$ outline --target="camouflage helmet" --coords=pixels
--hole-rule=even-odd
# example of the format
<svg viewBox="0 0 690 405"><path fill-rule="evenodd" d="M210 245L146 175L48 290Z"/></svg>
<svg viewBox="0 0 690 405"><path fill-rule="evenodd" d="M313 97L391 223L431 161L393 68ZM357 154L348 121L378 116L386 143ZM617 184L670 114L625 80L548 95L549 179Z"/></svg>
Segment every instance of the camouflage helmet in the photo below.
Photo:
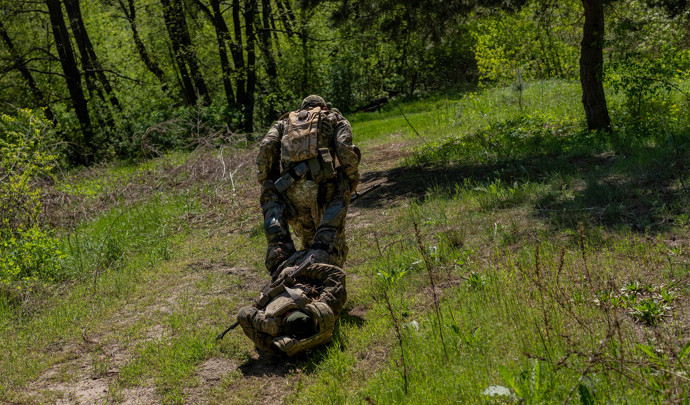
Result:
<svg viewBox="0 0 690 405"><path fill-rule="evenodd" d="M317 95L310 95L303 99L301 106L301 109L313 108L318 106L323 107L327 107L325 100L321 97Z"/></svg>

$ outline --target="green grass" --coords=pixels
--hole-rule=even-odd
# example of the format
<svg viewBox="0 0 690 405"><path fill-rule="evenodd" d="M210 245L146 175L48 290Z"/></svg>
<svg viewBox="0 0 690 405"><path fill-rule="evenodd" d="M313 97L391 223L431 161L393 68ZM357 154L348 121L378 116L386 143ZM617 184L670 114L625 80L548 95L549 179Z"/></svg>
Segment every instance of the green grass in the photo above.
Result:
<svg viewBox="0 0 690 405"><path fill-rule="evenodd" d="M398 284L372 283L369 314L388 319L388 361L372 375L363 375L361 367L346 348L321 361L329 367L308 378L288 402L303 403L395 403L506 402L519 399L528 403L577 401L649 403L671 398L687 400L686 371L690 365L690 338L681 331L687 309L689 254L672 241L687 239L690 199L687 193L688 117L675 110L663 119L654 114L637 121L624 114L614 115L615 132L610 136L584 131L578 87L560 82L545 82L527 87L521 112L510 89L493 89L452 102L458 113L476 96L462 124L434 126L432 117L439 114L438 102L429 103L430 112L415 112L419 107L411 107L408 118L427 139L405 165L391 188L413 200L397 206L387 231L378 226L377 240L363 232L356 237L367 239L370 263L348 270L348 274L376 276L368 267L387 262L383 275L403 274ZM420 224L439 281L447 283L441 302L443 343L423 269L418 269L422 257L415 252L412 223ZM376 120L374 113L353 121L356 129L373 138L399 132L408 137L399 118ZM401 322L408 386L406 393L402 354L394 336L392 314ZM393 314L388 313L379 295L387 287L393 299ZM498 386L507 396L489 397L487 389ZM347 330L341 333L345 342L356 338L357 334ZM623 292L632 285L641 285L635 296ZM621 109L622 100L613 95L611 105ZM379 245L388 246L382 253L375 251ZM415 320L420 328L405 327ZM367 242L357 245L367 250Z"/></svg>
<svg viewBox="0 0 690 405"><path fill-rule="evenodd" d="M165 186L153 194L119 201L62 234L69 253L70 287L38 297L38 306L7 305L0 315L2 401L54 402L56 393L26 392L27 384L54 369L56 379L70 384L87 377L108 378L107 401L121 402L138 389L154 388L154 403L241 403L282 399L288 403L408 403L605 402L645 403L687 399L686 381L690 360L690 339L686 331L690 280L688 168L688 103L679 99L662 101L659 114L632 119L619 95L609 97L615 130L611 136L585 131L577 82L543 81L528 84L521 96L510 88L483 89L456 97L400 102L400 107L424 140L418 139L395 106L351 117L356 144L367 146L405 139L414 152L400 167L388 168L389 182L376 192L385 197L385 206L363 202L350 209L357 214L349 222L348 301L331 344L306 356L274 362L254 358L253 346L238 329L217 344L212 338L232 322L236 309L254 299L266 275L263 266L264 241L250 183L238 182L237 198L219 208L212 197L230 186L224 182L202 181L185 190ZM86 175L70 188L93 203L128 184L156 184L155 173L165 159L132 166L103 169L103 175ZM441 323L435 313L427 267L414 234L418 226L440 299ZM214 380L204 377L206 365L215 361L227 363ZM198 217L213 212L237 221L209 218L200 224ZM396 338L395 325L401 330L402 343ZM99 340L100 344L88 343L83 336ZM488 388L504 396L484 394Z"/></svg>
<svg viewBox="0 0 690 405"><path fill-rule="evenodd" d="M518 116L536 117L559 122L580 120L583 114L580 85L575 82L566 82L559 80L550 80L531 83L527 85L520 98L520 94L509 87L503 88L492 88L468 92L456 98L427 99L403 104L392 102L381 112L355 114L350 119L356 141L370 141L395 135L411 141L420 142L417 136L400 112L400 108L416 131L420 133L427 143L433 143L452 135L466 135L488 127L493 124L513 119Z"/></svg>
<svg viewBox="0 0 690 405"><path fill-rule="evenodd" d="M43 356L46 347L56 341L78 337L83 328L91 322L102 319L115 309L114 305L127 297L136 283L141 281L141 272L171 258L171 246L184 236L186 231L180 219L192 209L185 198L177 198L166 196L152 196L150 200L138 206L118 207L103 213L94 220L79 227L71 234L64 237L64 270L73 287L66 293L51 293L54 289L62 286L34 285L35 290L22 293L28 300L3 300L0 313L0 340L4 348L2 358L3 370L1 396L12 398L12 392L18 386L32 379L52 364L63 361L61 352Z"/></svg>
<svg viewBox="0 0 690 405"><path fill-rule="evenodd" d="M103 167L82 172L79 171L72 173L55 186L56 190L63 192L71 196L79 196L87 198L94 198L102 196L105 194L114 192L124 184L129 183L152 176L153 172L162 167L182 164L187 157L189 153L172 151L166 154L164 158L145 160L138 162L121 162L107 167Z"/></svg>

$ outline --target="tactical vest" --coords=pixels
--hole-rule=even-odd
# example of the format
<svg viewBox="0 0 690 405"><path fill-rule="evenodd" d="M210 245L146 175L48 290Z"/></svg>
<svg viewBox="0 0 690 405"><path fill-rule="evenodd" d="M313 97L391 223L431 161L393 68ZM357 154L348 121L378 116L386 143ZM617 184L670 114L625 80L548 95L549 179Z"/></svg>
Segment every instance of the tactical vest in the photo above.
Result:
<svg viewBox="0 0 690 405"><path fill-rule="evenodd" d="M346 300L345 283L345 273L338 267L321 263L308 264L303 272L293 278L285 275L295 271L295 267L288 267L283 270L277 282L269 282L264 288L255 305L239 308L237 319L244 332L259 348L273 353L291 356L330 341L338 317ZM300 338L286 333L285 321L293 311L302 311L315 323L315 331L312 335Z"/></svg>
<svg viewBox="0 0 690 405"><path fill-rule="evenodd" d="M281 139L281 159L283 163L283 167L286 171L304 161L313 179L318 182L335 178L335 167L332 153L328 146L319 144L320 133L324 119L329 112L319 107L309 109L290 112L287 118L287 127Z"/></svg>

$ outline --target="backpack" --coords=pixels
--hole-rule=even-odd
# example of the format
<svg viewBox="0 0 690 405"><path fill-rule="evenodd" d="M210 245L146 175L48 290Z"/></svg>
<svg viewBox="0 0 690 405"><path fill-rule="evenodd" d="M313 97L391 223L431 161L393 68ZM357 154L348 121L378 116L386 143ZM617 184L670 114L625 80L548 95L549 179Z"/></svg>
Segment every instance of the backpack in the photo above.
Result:
<svg viewBox="0 0 690 405"><path fill-rule="evenodd" d="M285 166L292 166L305 161L313 177L317 181L332 179L335 175L333 156L330 152L327 145L319 145L319 137L323 120L329 111L318 107L290 112L287 118L287 127L281 139L281 159L285 162Z"/></svg>
<svg viewBox="0 0 690 405"><path fill-rule="evenodd" d="M266 284L255 304L241 308L238 312L237 319L245 334L261 349L271 353L292 356L309 349L327 343L331 338L335 325L346 299L345 282L345 273L338 267L323 263L316 263L304 261L300 266L289 266L282 269L274 281ZM289 331L285 321L295 312L301 312L306 319L313 323L313 329L308 335L300 335ZM305 252L297 252L291 259L302 256Z"/></svg>

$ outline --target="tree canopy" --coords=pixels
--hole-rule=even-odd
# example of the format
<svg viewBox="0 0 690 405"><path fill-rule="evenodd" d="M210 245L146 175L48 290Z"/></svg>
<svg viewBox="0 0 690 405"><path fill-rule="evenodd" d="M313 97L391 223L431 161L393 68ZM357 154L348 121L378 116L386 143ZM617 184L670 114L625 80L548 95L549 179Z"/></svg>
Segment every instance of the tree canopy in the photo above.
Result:
<svg viewBox="0 0 690 405"><path fill-rule="evenodd" d="M335 1L315 0L38 0L4 1L0 5L0 98L2 111L13 115L18 108L41 109L67 147L67 155L73 163L87 163L115 157L127 158L143 154L148 148L163 149L188 144L188 135L165 131L146 131L159 123L199 116L210 126L241 133L259 131L309 93L319 93L343 111L351 112L368 106L373 100L463 89L472 85L528 78L578 78L585 9L579 0L412 1L366 0ZM689 3L658 0L604 1L605 36L600 43L604 52L598 81L610 76L619 88L629 92L632 99L643 97L633 82L645 65L671 54L660 69L670 72L688 71ZM615 67L617 72L607 73L607 65Z"/></svg>

